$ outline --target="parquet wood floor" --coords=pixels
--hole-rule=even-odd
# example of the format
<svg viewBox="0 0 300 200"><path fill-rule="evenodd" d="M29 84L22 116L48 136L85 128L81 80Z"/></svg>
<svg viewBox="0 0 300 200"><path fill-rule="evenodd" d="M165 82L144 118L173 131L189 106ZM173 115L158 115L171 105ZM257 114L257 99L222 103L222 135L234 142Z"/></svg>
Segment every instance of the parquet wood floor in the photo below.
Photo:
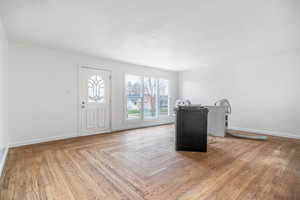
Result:
<svg viewBox="0 0 300 200"><path fill-rule="evenodd" d="M58 141L15 148L10 150L3 175L1 180L0 191L1 200L50 200L54 199L59 200L166 200L269 200L278 199L286 200L291 199L300 200L300 140L272 137L267 141L260 141L241 139L231 137L217 138L217 142L209 145L207 153L183 152L175 152L174 147L174 128L172 124L163 126L132 130L109 134L96 135Z"/></svg>

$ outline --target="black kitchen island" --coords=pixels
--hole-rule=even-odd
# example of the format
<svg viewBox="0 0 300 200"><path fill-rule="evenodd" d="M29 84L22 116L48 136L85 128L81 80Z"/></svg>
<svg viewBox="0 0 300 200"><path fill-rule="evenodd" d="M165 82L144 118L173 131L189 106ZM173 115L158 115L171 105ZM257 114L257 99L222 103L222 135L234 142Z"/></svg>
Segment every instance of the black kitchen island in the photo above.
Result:
<svg viewBox="0 0 300 200"><path fill-rule="evenodd" d="M175 149L178 151L188 151L203 152L207 152L207 119L208 109L200 106L196 106L190 105L192 106L180 106L175 109L176 113L176 134Z"/></svg>

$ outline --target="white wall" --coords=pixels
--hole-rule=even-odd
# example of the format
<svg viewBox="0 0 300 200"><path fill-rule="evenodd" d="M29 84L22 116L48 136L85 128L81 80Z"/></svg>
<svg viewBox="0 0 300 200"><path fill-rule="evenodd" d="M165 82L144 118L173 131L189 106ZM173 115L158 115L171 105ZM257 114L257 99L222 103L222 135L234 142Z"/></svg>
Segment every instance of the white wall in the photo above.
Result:
<svg viewBox="0 0 300 200"><path fill-rule="evenodd" d="M5 150L7 146L7 134L8 136L7 129L7 41L4 27L0 17L0 173L1 171L1 163Z"/></svg>
<svg viewBox="0 0 300 200"><path fill-rule="evenodd" d="M300 138L300 56L300 51L290 51L275 55L270 55L249 59L245 59L233 62L229 62L223 65L206 67L201 69L182 72L179 75L180 97L191 99L192 103L198 103L211 105L217 100L224 98L228 98L232 105L232 114L230 118L229 126L236 129L255 131L277 135Z"/></svg>
<svg viewBox="0 0 300 200"><path fill-rule="evenodd" d="M166 71L156 69L118 62L110 60L86 56L75 53L18 43L9 41L9 121L10 145L18 145L50 139L66 137L77 135L77 124L78 116L77 112L78 104L78 66L85 65L112 70L112 129L115 130L157 124L158 122L152 122L133 124L126 124L123 119L124 113L124 95L123 91L124 83L124 72L168 78L171 82L171 86L176 86L171 88L172 101L177 98L177 81L178 73ZM160 121L161 122L171 122L172 118Z"/></svg>

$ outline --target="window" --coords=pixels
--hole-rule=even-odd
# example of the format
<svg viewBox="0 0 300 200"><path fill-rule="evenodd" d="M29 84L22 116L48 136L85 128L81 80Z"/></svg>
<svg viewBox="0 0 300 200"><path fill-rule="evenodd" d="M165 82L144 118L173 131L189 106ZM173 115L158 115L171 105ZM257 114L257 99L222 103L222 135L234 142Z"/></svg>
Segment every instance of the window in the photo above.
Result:
<svg viewBox="0 0 300 200"><path fill-rule="evenodd" d="M140 119L142 115L141 108L142 110L142 78L138 76L130 75L126 75L126 86L127 106L127 119Z"/></svg>
<svg viewBox="0 0 300 200"><path fill-rule="evenodd" d="M156 118L157 116L157 80L153 78L149 77L144 77L144 107L143 105L144 111L144 118Z"/></svg>
<svg viewBox="0 0 300 200"><path fill-rule="evenodd" d="M158 79L151 77L146 77L126 74L125 78L126 96L127 105L126 106L126 117L128 120L141 119L155 119L161 116L169 116L169 81L164 79Z"/></svg>
<svg viewBox="0 0 300 200"><path fill-rule="evenodd" d="M160 115L169 115L169 82L168 80L160 79L159 82L159 109Z"/></svg>

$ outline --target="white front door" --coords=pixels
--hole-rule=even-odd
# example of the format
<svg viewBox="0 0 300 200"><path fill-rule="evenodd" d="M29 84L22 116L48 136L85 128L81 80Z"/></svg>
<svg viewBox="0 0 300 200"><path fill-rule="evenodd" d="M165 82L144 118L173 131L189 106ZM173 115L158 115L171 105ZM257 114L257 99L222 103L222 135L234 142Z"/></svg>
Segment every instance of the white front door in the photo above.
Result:
<svg viewBox="0 0 300 200"><path fill-rule="evenodd" d="M110 131L110 84L110 76L111 76L109 71L85 67L81 67L79 71L79 129L80 135L86 135L102 133Z"/></svg>

